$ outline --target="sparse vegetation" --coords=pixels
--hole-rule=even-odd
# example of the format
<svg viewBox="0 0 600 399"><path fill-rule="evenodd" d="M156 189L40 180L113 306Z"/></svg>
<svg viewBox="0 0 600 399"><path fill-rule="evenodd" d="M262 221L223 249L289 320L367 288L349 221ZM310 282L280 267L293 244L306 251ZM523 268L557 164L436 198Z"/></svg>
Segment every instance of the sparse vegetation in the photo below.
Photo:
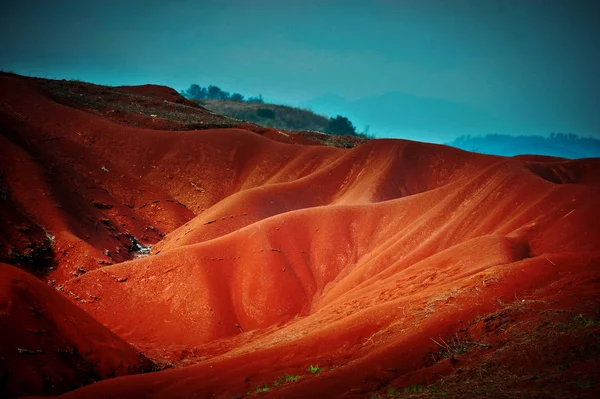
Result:
<svg viewBox="0 0 600 399"><path fill-rule="evenodd" d="M438 345L439 349L438 353L441 358L454 358L454 357L468 352L472 346L477 346L487 348L487 345L459 338L457 333L455 337L448 343L441 338L438 338L438 340L431 338L434 343Z"/></svg>
<svg viewBox="0 0 600 399"><path fill-rule="evenodd" d="M325 116L317 114L310 110L283 105L269 104L261 102L244 102L229 100L206 99L192 100L205 108L218 114L267 127L291 131L305 131L320 132L335 136L351 136L366 139L371 139L375 136L365 133L358 133L353 125L347 118L340 116L329 119Z"/></svg>
<svg viewBox="0 0 600 399"><path fill-rule="evenodd" d="M180 97L173 102L166 102L162 99L125 90L121 88L111 88L83 82L73 82L58 80L45 80L40 82L41 87L49 93L53 99L62 103L66 102L74 105L78 108L89 110L121 123L137 126L142 122L136 117L130 115L140 115L144 118L150 118L150 115L157 115L151 119L154 121L146 126L153 128L180 130L220 128L227 128L239 126L239 121L235 121L194 105ZM88 145L93 145L93 138L89 139ZM110 108L105 107L107 103L111 104ZM158 125L154 126L157 121L162 121Z"/></svg>
<svg viewBox="0 0 600 399"><path fill-rule="evenodd" d="M419 385L411 385L413 386L405 387L404 389L404 393L417 393L422 392L424 391L424 387Z"/></svg>
<svg viewBox="0 0 600 399"><path fill-rule="evenodd" d="M294 375L286 374L281 376L273 383L274 388L275 387L276 387L290 383L292 383L297 382L301 377L297 375Z"/></svg>
<svg viewBox="0 0 600 399"><path fill-rule="evenodd" d="M301 377L302 376L294 375L289 375L289 374L285 376L286 378L286 382L290 383L297 382Z"/></svg>
<svg viewBox="0 0 600 399"><path fill-rule="evenodd" d="M313 365L309 365L307 369L308 372L312 374L319 374L317 373L321 372L321 368L317 365L315 366Z"/></svg>
<svg viewBox="0 0 600 399"><path fill-rule="evenodd" d="M432 338L430 339L439 346L439 353L441 357L445 357L449 358L468 352L468 345L464 342L457 339L451 341L451 344L446 343L443 339L439 338L442 343Z"/></svg>
<svg viewBox="0 0 600 399"><path fill-rule="evenodd" d="M281 376L273 383L273 387L277 387L282 385L285 384L285 376Z"/></svg>
<svg viewBox="0 0 600 399"><path fill-rule="evenodd" d="M270 389L269 388L268 384L264 383L266 384L264 386L260 386L256 388L256 392L258 393L265 392L269 392Z"/></svg>
<svg viewBox="0 0 600 399"><path fill-rule="evenodd" d="M565 332L582 329L587 327L600 325L600 319L594 319L579 313L574 315L566 321L558 324L554 327L561 332Z"/></svg>
<svg viewBox="0 0 600 399"><path fill-rule="evenodd" d="M308 110L291 107L282 105L268 104L261 102L242 102L230 100L219 100L204 99L200 100L192 100L213 112L233 118L267 127L286 130L307 130L324 132L328 123L328 119L324 116L316 114Z"/></svg>
<svg viewBox="0 0 600 399"><path fill-rule="evenodd" d="M600 320L596 319L591 319L581 314L574 315L571 321L575 328L585 328L591 326L600 325Z"/></svg>
<svg viewBox="0 0 600 399"><path fill-rule="evenodd" d="M218 114L267 127L295 131L316 131L338 136L350 135L365 138L374 138L368 132L368 126L363 133L358 133L355 127L349 119L340 115L330 118L315 113L311 110L275 104L265 104L261 95L254 97L246 97L239 93L230 94L213 85L204 88L194 83L189 89L181 92L183 96Z"/></svg>

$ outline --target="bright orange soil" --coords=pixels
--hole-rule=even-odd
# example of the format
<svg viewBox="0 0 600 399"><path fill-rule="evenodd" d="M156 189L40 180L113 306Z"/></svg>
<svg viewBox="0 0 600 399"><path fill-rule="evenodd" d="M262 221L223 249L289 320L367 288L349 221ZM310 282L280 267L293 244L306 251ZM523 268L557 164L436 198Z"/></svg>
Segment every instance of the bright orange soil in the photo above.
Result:
<svg viewBox="0 0 600 399"><path fill-rule="evenodd" d="M2 261L16 263L45 282L7 265L0 265L0 338L0 394L50 394L108 376L118 363L132 366L121 374L147 369L137 349L160 367L175 366L172 370L108 379L65 394L65 398L135 397L162 398L269 396L276 397L364 397L414 385L435 386L448 397L490 396L592 397L599 393L600 313L600 159L569 161L554 158L481 156L448 147L400 140L372 140L352 150L301 144L307 140L288 132L235 130L169 131L129 126L50 100L34 80L0 76L0 167L9 195L0 203L3 221ZM28 262L10 255L49 239L53 235L51 262ZM77 364L52 355L64 345L77 348L91 374L77 374ZM182 101L171 89L147 86L122 89L171 101ZM156 244L150 256L134 258L128 249L132 235L144 244ZM464 342L468 349L446 357L441 346ZM299 381L274 387L272 383L285 373L302 376ZM47 390L44 381L66 381L59 389ZM314 376L305 370L310 363L323 369ZM20 354L19 345L44 353ZM257 385L270 385L267 393L255 393ZM14 388L30 380L31 389Z"/></svg>

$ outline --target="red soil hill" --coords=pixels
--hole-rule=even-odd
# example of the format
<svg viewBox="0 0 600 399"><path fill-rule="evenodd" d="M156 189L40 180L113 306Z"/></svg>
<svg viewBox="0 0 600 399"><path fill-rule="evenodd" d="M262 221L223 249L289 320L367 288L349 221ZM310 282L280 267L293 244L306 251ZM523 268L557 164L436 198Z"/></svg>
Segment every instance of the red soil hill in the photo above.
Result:
<svg viewBox="0 0 600 399"><path fill-rule="evenodd" d="M600 312L597 299L600 288L600 159L572 161L530 157L504 158L474 154L443 146L396 140L373 140L350 150L301 144L301 135L234 128L178 132L131 126L129 113L119 119L56 99L54 84L3 76L0 104L3 184L7 193L0 209L11 218L4 224L3 259L39 275L113 332L156 362L178 369L106 380L69 393L65 397L136 397L161 398L269 396L276 397L395 397L406 389L415 395L457 397L499 396L585 397L597 394ZM183 104L174 92L155 87L116 89L153 97L165 103ZM137 258L136 242L155 245L150 256Z"/></svg>
<svg viewBox="0 0 600 399"><path fill-rule="evenodd" d="M151 370L152 364L129 345L89 315L47 285L35 278L30 274L5 264L0 264L0 343L0 382L2 387L3 397L20 396L27 394L38 393L57 394L104 378Z"/></svg>

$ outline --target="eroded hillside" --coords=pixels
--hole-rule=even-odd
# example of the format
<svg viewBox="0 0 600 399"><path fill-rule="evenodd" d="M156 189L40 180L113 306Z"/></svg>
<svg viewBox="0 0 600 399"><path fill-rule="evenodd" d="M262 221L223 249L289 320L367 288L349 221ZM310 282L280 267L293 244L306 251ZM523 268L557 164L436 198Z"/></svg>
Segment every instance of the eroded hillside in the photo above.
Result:
<svg viewBox="0 0 600 399"><path fill-rule="evenodd" d="M161 398L270 396L275 397L523 397L592 397L598 393L600 314L598 299L600 279L600 159L571 161L532 157L505 158L470 153L444 146L397 140L373 140L349 149L325 146L317 134L285 132L231 121L190 104L169 89L151 86L116 88L5 76L0 78L2 261L0 380L4 396L63 393L66 398L136 397ZM100 379L104 381L71 390Z"/></svg>

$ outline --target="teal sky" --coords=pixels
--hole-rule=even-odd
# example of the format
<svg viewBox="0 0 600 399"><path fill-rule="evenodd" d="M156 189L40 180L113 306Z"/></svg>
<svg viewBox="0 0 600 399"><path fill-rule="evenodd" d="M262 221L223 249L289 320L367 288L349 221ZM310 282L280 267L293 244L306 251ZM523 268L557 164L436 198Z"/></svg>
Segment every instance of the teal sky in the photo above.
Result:
<svg viewBox="0 0 600 399"><path fill-rule="evenodd" d="M53 78L74 78L110 85L156 83L182 89L193 83L203 85L216 84L226 90L251 95L262 94L265 98L291 104L299 104L324 95L334 94L350 101L395 92L463 104L484 113L514 134L567 132L600 137L600 1L517 0L513 1L472 0L358 1L197 1L185 0L163 1L56 1L23 1L4 6L0 19L0 68L22 74ZM444 140L433 132L426 132L429 141Z"/></svg>

